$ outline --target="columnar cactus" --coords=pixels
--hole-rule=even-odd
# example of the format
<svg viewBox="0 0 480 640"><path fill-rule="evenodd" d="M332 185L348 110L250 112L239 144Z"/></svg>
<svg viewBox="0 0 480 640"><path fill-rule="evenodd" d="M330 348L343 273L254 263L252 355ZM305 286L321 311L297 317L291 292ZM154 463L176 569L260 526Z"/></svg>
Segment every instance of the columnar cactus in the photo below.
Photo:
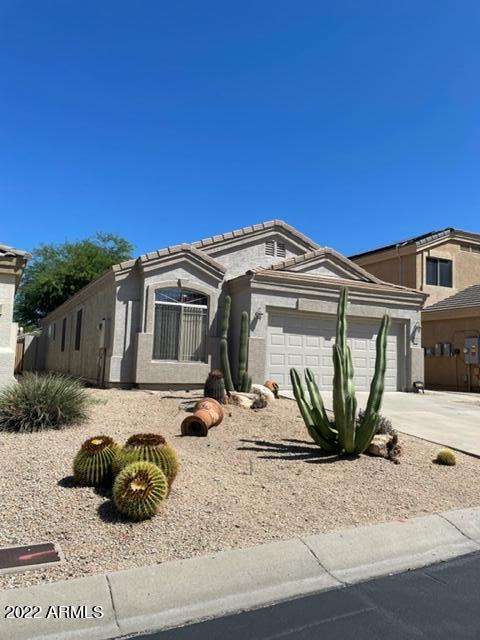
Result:
<svg viewBox="0 0 480 640"><path fill-rule="evenodd" d="M228 337L231 302L231 297L226 295L224 303L224 308L222 324L222 332L220 342L220 357L221 367L225 383L225 387L228 393L234 391L234 387L231 372L228 350Z"/></svg>
<svg viewBox="0 0 480 640"><path fill-rule="evenodd" d="M248 345L249 337L249 317L247 312L243 310L241 317L240 339L239 350L238 384L237 385L239 391L244 392L249 392L251 388L252 380L248 373L248 361L249 349Z"/></svg>
<svg viewBox="0 0 480 640"><path fill-rule="evenodd" d="M349 455L363 453L368 447L375 433L379 417L379 411L383 394L386 365L386 348L390 319L387 314L383 317L376 342L376 354L375 371L366 408L360 420L356 418L357 403L355 395L354 376L351 352L347 342L347 316L348 288L342 288L338 307L337 318L336 343L333 347L334 375L333 384L333 399L334 421L330 421L326 413L321 396L312 371L306 368L305 378L310 398L310 405L305 398L301 380L297 370L291 369L290 374L295 397L308 431L314 441L327 452L339 451Z"/></svg>
<svg viewBox="0 0 480 640"><path fill-rule="evenodd" d="M123 515L132 520L142 520L150 518L156 514L168 495L169 487L165 474L152 462L140 461L128 465L122 469L116 478L113 489L113 497L116 508Z"/></svg>
<svg viewBox="0 0 480 640"><path fill-rule="evenodd" d="M107 483L111 476L112 470L112 462L119 448L117 444L108 436L101 435L89 439L84 442L75 457L73 463L73 469L75 480L80 484L90 486L99 486Z"/></svg>

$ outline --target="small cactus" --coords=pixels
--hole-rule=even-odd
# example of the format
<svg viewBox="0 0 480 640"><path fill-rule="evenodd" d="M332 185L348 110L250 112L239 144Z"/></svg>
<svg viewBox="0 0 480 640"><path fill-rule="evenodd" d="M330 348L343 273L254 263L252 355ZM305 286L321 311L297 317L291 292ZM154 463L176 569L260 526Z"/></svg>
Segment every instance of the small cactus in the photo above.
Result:
<svg viewBox="0 0 480 640"><path fill-rule="evenodd" d="M220 403L224 403L225 399L225 386L223 374L221 370L217 369L213 369L209 374L205 383L204 390L204 397L212 398Z"/></svg>
<svg viewBox="0 0 480 640"><path fill-rule="evenodd" d="M168 482L166 476L156 465L149 462L142 461L130 464L123 468L116 478L113 489L113 498L116 507L121 514L134 521L143 520L153 517L158 511L168 494Z"/></svg>
<svg viewBox="0 0 480 640"><path fill-rule="evenodd" d="M119 448L117 444L108 436L100 435L89 439L84 442L74 459L73 465L73 469L75 480L80 484L91 486L98 486L106 484L110 478L112 473L112 462Z"/></svg>
<svg viewBox="0 0 480 640"><path fill-rule="evenodd" d="M441 448L437 454L435 461L438 464L450 466L454 466L456 463L456 457L454 451L448 448Z"/></svg>
<svg viewBox="0 0 480 640"><path fill-rule="evenodd" d="M166 476L170 485L172 484L178 472L179 466L179 460L176 451L172 446L168 445L164 437L159 434L143 433L139 433L131 436L123 447L117 451L112 466L113 472L117 475L125 466L137 461L146 461L154 464L162 470Z"/></svg>

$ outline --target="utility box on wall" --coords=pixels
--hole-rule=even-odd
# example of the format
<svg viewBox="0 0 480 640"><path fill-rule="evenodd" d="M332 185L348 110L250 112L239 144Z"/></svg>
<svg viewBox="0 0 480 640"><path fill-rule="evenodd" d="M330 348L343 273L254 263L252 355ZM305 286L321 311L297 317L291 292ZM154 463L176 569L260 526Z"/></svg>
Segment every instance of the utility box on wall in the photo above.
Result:
<svg viewBox="0 0 480 640"><path fill-rule="evenodd" d="M480 337L466 337L464 343L464 356L466 364L480 364L479 355Z"/></svg>

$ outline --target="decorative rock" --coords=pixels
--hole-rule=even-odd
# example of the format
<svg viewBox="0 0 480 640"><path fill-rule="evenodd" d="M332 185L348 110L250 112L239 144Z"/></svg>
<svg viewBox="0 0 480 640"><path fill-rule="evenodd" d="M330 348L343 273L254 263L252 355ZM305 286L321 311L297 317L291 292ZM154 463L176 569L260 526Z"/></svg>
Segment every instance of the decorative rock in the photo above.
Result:
<svg viewBox="0 0 480 640"><path fill-rule="evenodd" d="M390 440L391 436L388 434L378 434L373 437L373 439L371 443L367 450L367 453L373 456L388 457L388 450L387 445Z"/></svg>
<svg viewBox="0 0 480 640"><path fill-rule="evenodd" d="M266 386L258 384L253 384L251 389L253 393L257 395L264 396L268 402L274 401L275 397L274 393L268 388Z"/></svg>
<svg viewBox="0 0 480 640"><path fill-rule="evenodd" d="M254 400L256 396L255 394L249 394L235 391L230 393L229 399L229 403L238 406L242 408L250 409Z"/></svg>

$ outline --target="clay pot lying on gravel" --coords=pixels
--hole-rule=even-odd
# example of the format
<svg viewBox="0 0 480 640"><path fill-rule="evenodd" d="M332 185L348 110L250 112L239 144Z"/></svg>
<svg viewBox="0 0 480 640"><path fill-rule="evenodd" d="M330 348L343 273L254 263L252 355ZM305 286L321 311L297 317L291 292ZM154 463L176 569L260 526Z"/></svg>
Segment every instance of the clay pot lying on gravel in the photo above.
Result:
<svg viewBox="0 0 480 640"><path fill-rule="evenodd" d="M264 383L263 387L264 386L270 390L273 394L275 398L278 398L279 388L279 384L272 380L268 380Z"/></svg>
<svg viewBox="0 0 480 640"><path fill-rule="evenodd" d="M183 421L181 425L181 432L183 436L207 436L209 428L216 426L222 422L224 415L224 410L221 404L212 398L203 398L196 403L193 415L187 416Z"/></svg>

